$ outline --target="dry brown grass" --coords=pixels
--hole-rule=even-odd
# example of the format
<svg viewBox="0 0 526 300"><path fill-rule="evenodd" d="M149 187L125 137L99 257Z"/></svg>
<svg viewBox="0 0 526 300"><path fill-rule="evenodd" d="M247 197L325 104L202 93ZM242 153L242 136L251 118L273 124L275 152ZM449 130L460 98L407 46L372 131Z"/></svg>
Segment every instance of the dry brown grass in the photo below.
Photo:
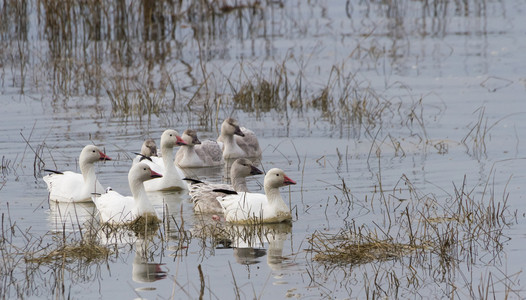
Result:
<svg viewBox="0 0 526 300"><path fill-rule="evenodd" d="M336 234L326 234L319 232L315 232L308 240L315 254L314 261L324 262L341 265L348 264L354 265L371 263L377 261L383 261L401 258L417 250L428 248L430 245L418 245L407 243L401 243L388 239L381 239L371 234L364 235L362 234L357 235L350 232L343 231Z"/></svg>
<svg viewBox="0 0 526 300"><path fill-rule="evenodd" d="M451 193L441 197L424 193L404 174L394 187L387 191L382 183L363 201L352 195L342 178L341 196L335 195L336 202L344 209L358 209L367 211L366 215L374 213L375 217L359 225L360 217L345 219L347 225L335 233L316 231L307 238L309 245L307 254L315 263L309 264L308 274L315 286L323 286L327 279L334 277L340 279L339 285L353 290L362 279L360 272L363 272L363 286L368 297L397 297L403 287L407 296L424 287L427 282L437 283L441 292L460 285L464 286L461 291L454 289L448 293L467 293L472 297L477 297L485 293L495 293L496 287L502 288L509 294L514 292L514 286L518 285L517 274L511 275L500 269L505 254L504 247L509 238L504 231L517 220L517 213L508 205L508 191L496 193L490 183L496 179L489 178L481 193L477 188L468 189L465 179L460 185L454 185ZM463 277L467 270L497 270L502 275L488 274L488 281L478 282L472 278ZM399 273L400 268L406 271Z"/></svg>
<svg viewBox="0 0 526 300"><path fill-rule="evenodd" d="M83 240L79 241L74 241L70 244L62 244L48 252L44 251L39 251L32 253L26 253L25 256L26 263L31 263L44 264L53 263L57 260L61 260L67 263L72 263L80 260L86 263L91 263L94 261L103 260L107 260L112 253L108 247L100 245L100 244L94 241L86 241Z"/></svg>
<svg viewBox="0 0 526 300"><path fill-rule="evenodd" d="M147 215L143 216L140 216L131 222L124 225L124 228L128 229L138 234L143 234L147 235L155 232L159 229L162 222L157 216L153 215Z"/></svg>

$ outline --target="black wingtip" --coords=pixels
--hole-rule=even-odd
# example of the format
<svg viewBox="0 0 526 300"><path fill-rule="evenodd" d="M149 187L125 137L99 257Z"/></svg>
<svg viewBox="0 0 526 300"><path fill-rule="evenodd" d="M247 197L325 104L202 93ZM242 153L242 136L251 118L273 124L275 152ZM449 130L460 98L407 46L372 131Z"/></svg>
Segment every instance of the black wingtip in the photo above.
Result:
<svg viewBox="0 0 526 300"><path fill-rule="evenodd" d="M217 192L227 194L227 195L231 195L238 194L236 191L225 189L213 189L213 192Z"/></svg>
<svg viewBox="0 0 526 300"><path fill-rule="evenodd" d="M145 159L150 161L153 162L151 158L140 153L135 152L131 152L136 155L141 156L140 160L139 158L139 162L140 162Z"/></svg>
<svg viewBox="0 0 526 300"><path fill-rule="evenodd" d="M192 182L191 183L191 184L195 184L202 183L204 182L197 179L189 178L185 177L185 178L182 179L184 180Z"/></svg>
<svg viewBox="0 0 526 300"><path fill-rule="evenodd" d="M48 169L43 169L44 171L53 173L58 174L64 175L63 174L65 173L59 171Z"/></svg>

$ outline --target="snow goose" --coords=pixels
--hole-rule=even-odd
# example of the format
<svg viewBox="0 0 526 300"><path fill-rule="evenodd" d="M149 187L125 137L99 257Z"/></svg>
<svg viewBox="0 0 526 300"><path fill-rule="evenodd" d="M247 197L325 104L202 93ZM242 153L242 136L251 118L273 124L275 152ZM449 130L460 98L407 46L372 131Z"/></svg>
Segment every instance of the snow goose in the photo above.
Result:
<svg viewBox="0 0 526 300"><path fill-rule="evenodd" d="M225 191L240 192L248 192L246 181L246 176L262 174L264 173L251 163L251 161L245 158L240 158L233 163L230 172L230 174L232 185L226 184L218 184L210 183L194 180L193 184L189 185L189 193L193 203L194 203L194 211L202 213L213 213L218 214L224 212L217 198L223 195Z"/></svg>
<svg viewBox="0 0 526 300"><path fill-rule="evenodd" d="M155 142L153 139L149 138L144 141L142 146L140 154L139 154L135 157L133 161L133 165L134 165L145 159L147 159L153 156L158 156L157 151L157 147Z"/></svg>
<svg viewBox="0 0 526 300"><path fill-rule="evenodd" d="M110 189L105 194L93 194L92 198L99 212L101 222L117 225L127 224L134 221L139 217L151 218L155 220L154 218L160 219L148 198L144 185L145 182L154 178L160 178L163 176L154 171L145 163L141 162L131 167L128 175L128 179L131 192L133 196L124 196L117 192Z"/></svg>
<svg viewBox="0 0 526 300"><path fill-rule="evenodd" d="M49 193L49 199L58 202L91 202L91 194L95 192L103 192L104 189L97 179L95 173L94 163L101 160L112 160L97 148L95 145L87 145L82 149L79 159L81 174L69 171L63 172L45 169L45 170L53 173L43 177L43 179L47 185Z"/></svg>
<svg viewBox="0 0 526 300"><path fill-rule="evenodd" d="M226 221L236 223L276 223L292 219L289 208L283 200L279 191L279 187L297 183L286 176L282 169L274 168L268 171L264 179L264 186L265 194L243 192L219 197L217 199L222 206Z"/></svg>
<svg viewBox="0 0 526 300"><path fill-rule="evenodd" d="M162 177L147 181L144 184L146 191L156 191L179 190L187 190L187 184L181 179L184 177L184 173L174 165L174 155L173 150L174 146L184 145L185 143L175 130L169 129L170 130L165 130L161 136L161 149L162 157L152 156L146 159L142 159L141 162L148 164L152 170L162 175Z"/></svg>
<svg viewBox="0 0 526 300"><path fill-rule="evenodd" d="M245 128L240 128L238 122L232 118L226 118L222 124L221 129L221 134L217 140L222 146L224 159L233 159L243 157L260 157L262 152L259 145L257 138L254 132Z"/></svg>
<svg viewBox="0 0 526 300"><path fill-rule="evenodd" d="M199 140L195 131L190 129L186 129L181 138L187 144L180 147L176 154L175 161L176 165L183 168L206 167L222 165L224 163L222 155L222 150L220 146L216 141L208 140L202 142Z"/></svg>

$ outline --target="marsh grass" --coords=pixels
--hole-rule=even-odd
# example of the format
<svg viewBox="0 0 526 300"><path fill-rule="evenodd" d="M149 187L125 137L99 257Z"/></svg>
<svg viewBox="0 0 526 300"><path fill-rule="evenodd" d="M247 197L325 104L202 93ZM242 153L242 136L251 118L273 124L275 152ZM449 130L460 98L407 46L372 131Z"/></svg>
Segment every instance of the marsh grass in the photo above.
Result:
<svg viewBox="0 0 526 300"><path fill-rule="evenodd" d="M112 115L117 116L134 116L140 118L144 116L160 115L163 111L168 111L172 109L172 102L166 97L170 87L168 80L161 80L158 87L148 84L148 79L140 79L134 78L138 75L134 75L130 77L121 77L117 76L113 77L105 84L105 89L111 104L112 110Z"/></svg>
<svg viewBox="0 0 526 300"><path fill-rule="evenodd" d="M192 237L198 241L201 249L200 254L201 258L204 259L215 254L216 249L233 248L252 249L256 252L262 249L269 248L273 248L274 243L284 241L288 234L292 233L292 224L289 222L284 222L272 224L264 224L260 222L240 225L213 220L211 215L205 214L201 214L192 229ZM279 260L284 259L280 256L273 258Z"/></svg>
<svg viewBox="0 0 526 300"><path fill-rule="evenodd" d="M10 173L14 171L15 167L15 163L16 162L9 159L4 156L2 156L0 167L1 180L0 181L0 190L4 187L7 182L7 177Z"/></svg>
<svg viewBox="0 0 526 300"><path fill-rule="evenodd" d="M53 249L46 253L39 253L42 251L38 251L33 253L26 253L25 259L27 263L32 263L41 264L52 263L57 260L61 260L70 263L80 261L84 263L91 263L95 261L107 260L111 254L111 250L106 247L101 245L95 241L91 240L86 241L82 240L81 241L73 240L70 243L60 244L57 248Z"/></svg>
<svg viewBox="0 0 526 300"><path fill-rule="evenodd" d="M367 234L361 231L358 235L346 231L334 234L325 234L321 232L315 232L308 241L313 247L315 253L314 260L317 261L331 263L339 265L349 264L354 265L385 261L395 259L399 259L409 254L417 249L421 249L429 246L427 246L398 243L388 240L384 240L372 234L371 232Z"/></svg>
<svg viewBox="0 0 526 300"><path fill-rule="evenodd" d="M459 185L453 185L453 191L445 198L423 193L404 174L391 191L381 189L375 193L386 193L383 197L373 195L370 200L380 204L380 211L383 217L369 223L358 225L359 218L354 218L336 233L315 232L308 237L309 251L321 269L308 271L312 281L321 284L317 281L340 272L347 274L349 266L354 273L362 270L367 278L375 278L373 282L364 281L368 296L381 295L392 297L399 296L399 290L403 285L409 294L426 284L426 278L430 278L440 286L440 292L449 295L447 291L455 286L462 285L462 291L469 293L471 297L478 297L481 291L488 292L503 288L510 294L516 282L511 275L503 274L497 278L495 273L487 276L492 277L491 281L480 282L458 274L465 271L464 266L471 270L479 270L480 265L499 269L505 242L509 240L503 231L516 221L516 212L512 211L508 203L508 192L504 189L501 199L497 198L489 177L482 192L467 188L466 179ZM340 202L349 201L355 207L359 201L355 196L350 195L336 199ZM403 276L390 272L393 264L410 271ZM350 193L350 188L340 188L343 194ZM453 289L455 295L461 291ZM336 265L340 271L334 271Z"/></svg>
<svg viewBox="0 0 526 300"><path fill-rule="evenodd" d="M103 265L107 267L121 255L129 253L130 249L135 249L137 255L141 255L142 261L147 264L156 256L163 256L167 248L174 251L176 257L185 253L178 251L187 249L190 242L190 237L187 232L187 239L175 238L169 234L164 226L159 226L158 220L150 218L140 218L128 226L112 226L108 224L99 224L93 219L89 222L74 225L75 230L67 231L69 220L57 225L56 231L49 231L42 234L35 234L31 228L23 230L9 217L9 205L6 213L2 212L2 217L0 241L0 275L3 279L0 284L0 298L22 298L31 297L43 293L55 296L59 298L68 298L72 285L83 282L91 282L100 276ZM177 245L171 247L172 242ZM78 219L73 216L73 220Z"/></svg>
<svg viewBox="0 0 526 300"><path fill-rule="evenodd" d="M157 216L153 215L143 215L145 216L140 216L131 222L121 226L125 229L130 230L138 235L150 235L156 232L160 228L161 220Z"/></svg>
<svg viewBox="0 0 526 300"><path fill-rule="evenodd" d="M469 130L465 137L461 140L462 144L466 147L466 152L474 157L478 160L487 157L487 148L486 141L491 138L491 130L504 120L510 117L524 114L524 112L511 113L500 118L492 123L489 123L489 119L485 114L486 107L483 106L476 109L473 114L477 114L476 119L468 124L468 128ZM517 139L518 142L518 136Z"/></svg>
<svg viewBox="0 0 526 300"><path fill-rule="evenodd" d="M6 70L11 69L12 85L20 87L22 93L33 87L42 91L51 90L53 108L70 106L72 97L92 97L97 116L109 110L112 116L148 119L153 115L171 116L180 123L197 121L204 128L211 128L223 116L240 110L259 117L265 114L290 122L293 117L305 118L310 125L321 120L357 138L364 136L374 141L369 154L381 155L380 144L392 144L396 156L406 156L400 139L386 132L392 127L405 126L422 141L427 140L425 102L422 97L413 98L408 87L400 97L399 87L388 83L389 68L399 67L397 61L409 55L407 33L403 24L410 1L378 2L360 2L368 12L377 12L388 25L385 32L377 24L365 23L368 31L351 34L360 37L348 60L328 67L329 71L314 79L312 65L295 57L292 51L280 62L262 65L247 62L213 71L211 61L231 59L228 45L222 50L221 41L240 40L243 48L252 42L250 56L273 58L274 39L302 36L309 30L310 12L303 18L300 6L312 11L325 11L324 2L298 3L288 7L286 2L262 1L230 5L222 1L119 1L41 0L34 3L22 1L6 1L0 12L0 48L1 82L4 87ZM333 197L339 206L337 213L344 211L346 227L334 234L315 232L309 240L314 259L333 273L333 264L352 269L347 275L358 272L366 295L371 298L395 298L401 285L409 289L427 284L423 279L429 272L439 285L445 281L452 290L446 297L458 295L455 279L464 276L455 271L461 263L473 271L472 265L498 263L506 238L503 231L513 220L505 192L501 201L487 184L482 196L467 188L464 182L445 198L421 193L405 175L392 190L386 190L378 174L378 189L364 201L353 194L343 178L339 195ZM0 240L2 283L0 298L23 298L32 294L32 276L42 276L38 268L28 267L24 284L18 283L17 273L27 265L54 265L54 278L41 280L45 286L57 286L63 297L70 296L64 288L64 270L70 268L71 272L81 274L92 264L103 263L119 255L119 248L130 246L130 238L159 234L175 257L185 256L194 237L204 244L200 249L213 251L220 245L231 248L234 239L239 238L250 244L263 242L271 230L257 224L241 227L225 227L218 222L198 224L190 231L182 218L165 217L161 226L139 219L129 231L103 226L88 234L38 235L21 229L2 211L2 236ZM485 15L485 5L429 5L425 1L424 16L433 15L433 35L445 35L448 7L453 7L454 15ZM482 109L463 141L470 154L480 157L486 154L486 141L492 127ZM479 282L474 281L471 273L460 285L466 286L471 298L488 298L497 284L505 283L506 296L514 283L506 277L489 273ZM374 89L368 80L360 77L361 67L386 74L385 90ZM363 215L380 213L379 219L368 226L358 226L348 211L358 207ZM39 40L35 45L28 42L28 23L36 10L35 24ZM40 173L45 144L34 149L34 176ZM345 11L350 19L356 17L355 3L347 2ZM237 299L242 297L234 273L230 267ZM446 143L433 144L440 154L448 152ZM2 175L16 163L2 160ZM199 267L200 293L203 297L204 277ZM387 36L392 43L388 46L373 36ZM93 236L103 236L111 241L106 244L98 243ZM348 156L338 151L339 169ZM254 42L264 40L266 49L260 52ZM405 273L403 279L394 264L401 264ZM430 29L417 28L420 36ZM334 281L343 285L341 276ZM318 161L325 166L324 156Z"/></svg>
<svg viewBox="0 0 526 300"><path fill-rule="evenodd" d="M32 234L31 228L23 230L11 220L8 208L7 213L2 213L2 229L0 239L0 252L2 263L0 267L0 273L2 278L0 292L1 298L25 298L40 293L42 288L46 286L50 293L62 297L67 293L64 282L65 278L64 273L70 271L73 281L86 279L97 275L93 273L92 267L108 261L115 252L100 244L88 234L83 234L78 232L70 233L63 232L59 234L49 232L43 235Z"/></svg>
<svg viewBox="0 0 526 300"><path fill-rule="evenodd" d="M478 113L478 117L470 129L467 135L462 139L462 143L466 146L467 151L480 160L481 157L486 155L486 139L488 132L493 126L488 127L488 119L484 119L485 113L485 107L480 107L482 108L477 109L475 113L479 112Z"/></svg>
<svg viewBox="0 0 526 300"><path fill-rule="evenodd" d="M384 56L390 56L369 32L360 38L351 55L343 62L327 67L327 74L316 80L307 75L315 72L309 59L288 54L281 62L259 64L244 60L230 67L216 66L210 60L229 56L216 46L217 40L255 40L266 38L272 41L275 31L296 37L297 32L276 28L276 24L292 22L306 31L311 20L302 16L304 5L287 5L273 1L248 1L240 3L227 3L219 1L175 1L135 2L125 4L121 1L90 1L68 0L59 5L56 1L42 0L35 3L20 5L11 1L6 2L7 8L1 12L12 22L5 22L2 38L8 41L13 29L24 36L28 26L12 28L10 23L22 25L29 19L29 12L35 10L38 37L42 40L37 51L26 50L27 54L14 56L7 63L18 66L22 62L23 77L33 78L37 87L44 89L49 86L53 94L52 106L67 108L73 97L93 97L95 111L102 115L111 107L111 115L148 121L154 116L187 115L190 123L197 117L200 125L210 129L219 116L228 115L239 109L257 116L267 113L277 113L289 122L293 110L299 117L305 114L315 123L320 117L334 126L347 127L353 136L365 134L372 138L375 129L396 122L413 125L413 119L423 128L422 104L418 102L413 109L399 99L385 96L389 91L380 92L372 88L367 80L359 76L359 67L351 67L356 59L373 66ZM310 9L324 11L324 3L309 3ZM33 61L27 57L32 53L43 53ZM26 49L28 45L19 40L17 48ZM312 50L314 56L320 46ZM294 20L289 16L294 16L302 20ZM387 85L390 90L397 87Z"/></svg>
<svg viewBox="0 0 526 300"><path fill-rule="evenodd" d="M213 220L211 215L205 214L196 215L195 223L191 230L192 237L197 241L201 250L199 255L203 259L215 255L215 249L230 248L232 243L225 223Z"/></svg>
<svg viewBox="0 0 526 300"><path fill-rule="evenodd" d="M267 73L256 69L251 65L239 65L245 78L239 87L235 87L231 78L228 81L232 90L234 108L249 112L256 112L258 115L265 112L274 111L283 111L287 109L289 97L293 88L289 86L287 70L283 65L276 65L274 69L269 71L269 76L261 75ZM244 69L251 69L252 73L247 73Z"/></svg>

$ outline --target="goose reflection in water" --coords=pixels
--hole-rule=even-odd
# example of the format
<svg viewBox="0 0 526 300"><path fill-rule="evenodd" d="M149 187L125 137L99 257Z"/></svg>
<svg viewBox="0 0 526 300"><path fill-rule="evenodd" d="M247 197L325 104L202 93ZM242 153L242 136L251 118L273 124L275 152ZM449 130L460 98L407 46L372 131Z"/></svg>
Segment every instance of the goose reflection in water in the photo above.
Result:
<svg viewBox="0 0 526 300"><path fill-rule="evenodd" d="M59 232L65 231L67 232L94 227L98 222L94 217L96 214L96 206L91 202L61 202L49 201L49 214L48 218L51 230Z"/></svg>
<svg viewBox="0 0 526 300"><path fill-rule="evenodd" d="M239 264L248 265L260 263L262 257L267 255L267 263L273 271L281 270L284 259L283 254L283 250L284 242L288 237L292 229L292 224L288 222L272 224L242 225L227 225L225 229L227 230L231 241L231 247L234 248L233 254L236 260ZM265 245L269 245L266 250Z"/></svg>
<svg viewBox="0 0 526 300"><path fill-rule="evenodd" d="M152 250L150 246L150 241L147 239L139 238L135 243L136 250L132 268L132 278L134 282L143 283L152 282L163 279L167 277L167 271L164 271L161 266L165 264L149 261L150 255Z"/></svg>

